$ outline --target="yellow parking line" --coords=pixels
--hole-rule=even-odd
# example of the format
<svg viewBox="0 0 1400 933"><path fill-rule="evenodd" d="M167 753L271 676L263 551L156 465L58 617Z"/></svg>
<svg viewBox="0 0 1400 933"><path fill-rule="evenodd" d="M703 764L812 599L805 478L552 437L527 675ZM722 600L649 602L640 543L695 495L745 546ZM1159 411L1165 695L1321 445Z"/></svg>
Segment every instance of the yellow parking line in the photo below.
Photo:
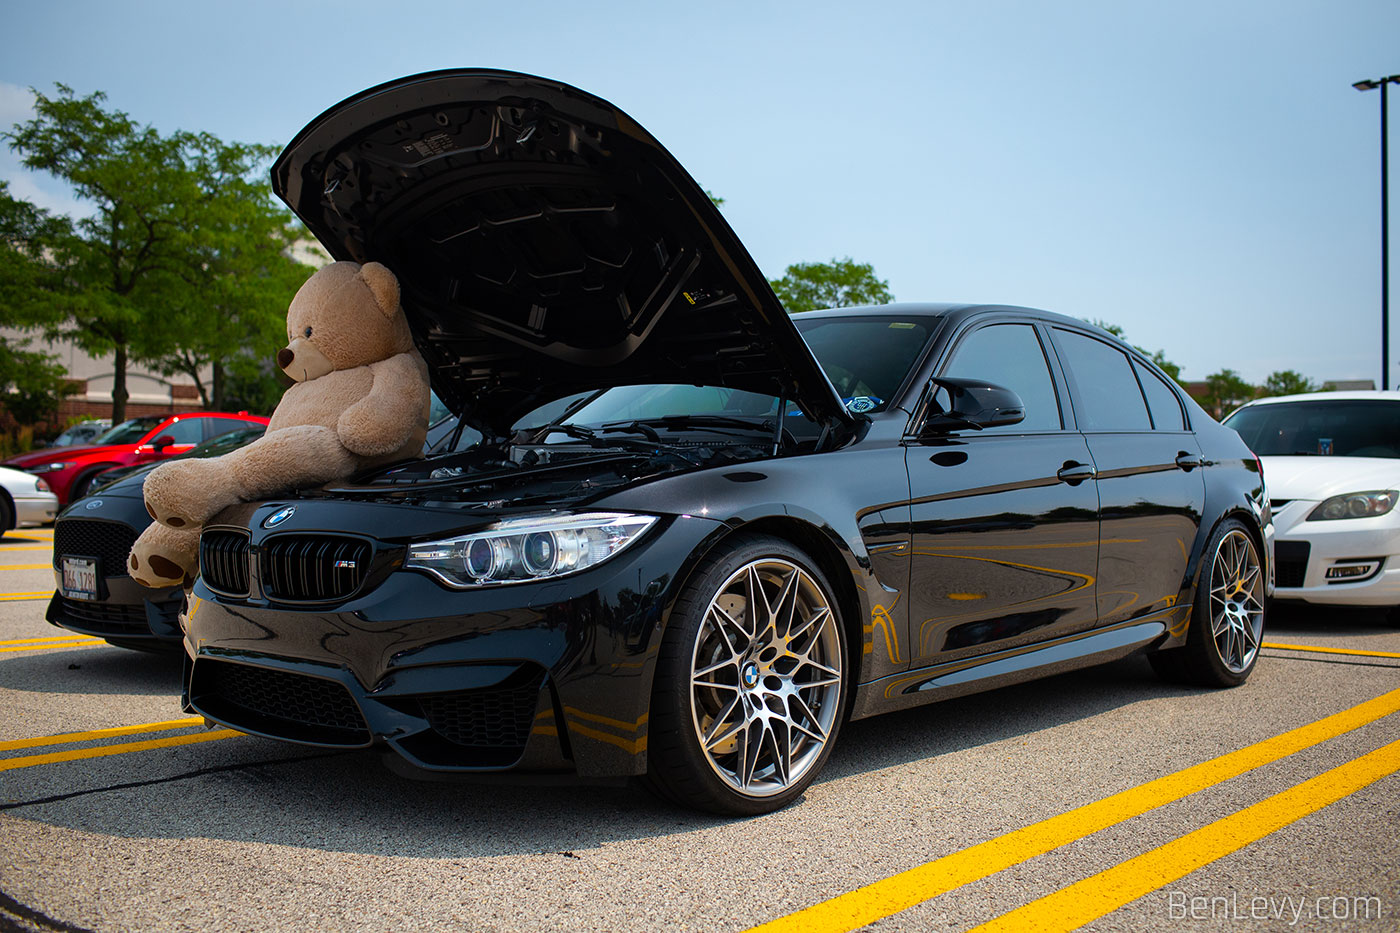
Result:
<svg viewBox="0 0 1400 933"><path fill-rule="evenodd" d="M165 738L123 743L4 759L0 759L0 772L54 763L115 755L198 743L240 736L244 733L224 729Z"/></svg>
<svg viewBox="0 0 1400 933"><path fill-rule="evenodd" d="M73 640L60 642L34 645L5 647L0 648L0 653L78 648L97 646L107 644L104 640L96 638L75 636Z"/></svg>
<svg viewBox="0 0 1400 933"><path fill-rule="evenodd" d="M205 722L202 718L194 717L174 720L119 727L112 727L81 732L66 733L28 739L12 740L0 742L0 751L5 751L51 745L66 744L145 732L154 732L167 731L201 725Z"/></svg>
<svg viewBox="0 0 1400 933"><path fill-rule="evenodd" d="M46 599L53 596L53 591L43 591L41 592L31 592L4 594L0 594L0 601L18 600Z"/></svg>
<svg viewBox="0 0 1400 933"><path fill-rule="evenodd" d="M1400 771L1400 740L1307 780L1247 808L974 928L977 933L996 931L1072 931L1099 918L1206 865L1240 849L1383 778Z"/></svg>
<svg viewBox="0 0 1400 933"><path fill-rule="evenodd" d="M35 551L52 551L52 545L39 546L35 545L21 545L17 546L0 546L0 552Z"/></svg>
<svg viewBox="0 0 1400 933"><path fill-rule="evenodd" d="M50 563L37 563L33 564L0 564L0 570L22 570L45 569L52 569L53 565Z"/></svg>
<svg viewBox="0 0 1400 933"><path fill-rule="evenodd" d="M51 636L40 638L20 639L0 641L0 646L9 645L32 644L51 643L70 640L81 637L92 637L90 636L83 636L73 633L68 633L61 636Z"/></svg>
<svg viewBox="0 0 1400 933"><path fill-rule="evenodd" d="M1268 642L1262 642L1260 647L1265 648L1332 654L1390 658L1400 659L1400 653L1337 648Z"/></svg>
<svg viewBox="0 0 1400 933"><path fill-rule="evenodd" d="M1047 852L1360 727L1400 710L1400 690L1394 690L1367 702L1265 740L986 841L753 928L751 933L785 931L796 933L847 933Z"/></svg>

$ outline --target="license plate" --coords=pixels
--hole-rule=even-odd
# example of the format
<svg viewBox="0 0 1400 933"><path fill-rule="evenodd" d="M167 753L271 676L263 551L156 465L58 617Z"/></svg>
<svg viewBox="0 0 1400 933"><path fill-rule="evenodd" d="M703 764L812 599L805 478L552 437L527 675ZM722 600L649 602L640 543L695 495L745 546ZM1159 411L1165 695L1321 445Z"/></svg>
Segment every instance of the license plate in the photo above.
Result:
<svg viewBox="0 0 1400 933"><path fill-rule="evenodd" d="M97 571L97 559L64 556L62 563L62 587L64 596L75 599L98 600Z"/></svg>

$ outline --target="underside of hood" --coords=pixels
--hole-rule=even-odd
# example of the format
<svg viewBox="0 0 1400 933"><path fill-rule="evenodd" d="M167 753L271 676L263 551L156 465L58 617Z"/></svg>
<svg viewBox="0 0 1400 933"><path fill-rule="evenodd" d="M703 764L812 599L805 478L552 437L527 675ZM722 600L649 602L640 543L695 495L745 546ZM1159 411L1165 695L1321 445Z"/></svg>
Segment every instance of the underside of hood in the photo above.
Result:
<svg viewBox="0 0 1400 933"><path fill-rule="evenodd" d="M701 187L651 135L611 104L565 84L527 75L486 70L452 70L404 78L360 93L328 110L299 133L273 166L273 188L336 259L383 262L399 276L405 310L439 397L470 423L502 437L515 419L547 400L580 391L626 384L685 383L726 386L794 399L813 419L835 425L851 418L752 259Z"/></svg>

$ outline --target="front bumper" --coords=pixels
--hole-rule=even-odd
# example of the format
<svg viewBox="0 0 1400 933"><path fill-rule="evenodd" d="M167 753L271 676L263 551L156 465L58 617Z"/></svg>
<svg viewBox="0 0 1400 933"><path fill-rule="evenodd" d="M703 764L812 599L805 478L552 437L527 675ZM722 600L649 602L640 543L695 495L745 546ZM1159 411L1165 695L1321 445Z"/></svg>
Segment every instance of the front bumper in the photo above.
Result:
<svg viewBox="0 0 1400 933"><path fill-rule="evenodd" d="M179 586L163 590L149 590L127 577L103 579L104 598L97 600L74 599L64 596L60 590L53 594L46 612L46 620L55 626L77 633L96 636L137 647L177 646L183 637L177 620L184 596Z"/></svg>
<svg viewBox="0 0 1400 933"><path fill-rule="evenodd" d="M1294 500L1275 512L1276 599L1327 605L1383 607L1400 605L1400 518L1393 513L1375 518L1307 522L1306 515L1319 503L1309 500ZM1336 574L1358 572L1357 577L1340 577Z"/></svg>
<svg viewBox="0 0 1400 933"><path fill-rule="evenodd" d="M655 654L665 613L693 561L724 526L708 519L685 517L659 521L645 540L591 570L557 580L468 591L447 589L424 573L396 570L337 606L314 608L280 605L255 595L243 600L215 594L200 578L186 620L185 710L242 731L310 745L360 748L383 742L416 767L437 771L470 772L511 770L572 773L584 778L636 775L646 771L647 725ZM256 555L252 557L251 593L259 593ZM393 548L376 541L376 560Z"/></svg>

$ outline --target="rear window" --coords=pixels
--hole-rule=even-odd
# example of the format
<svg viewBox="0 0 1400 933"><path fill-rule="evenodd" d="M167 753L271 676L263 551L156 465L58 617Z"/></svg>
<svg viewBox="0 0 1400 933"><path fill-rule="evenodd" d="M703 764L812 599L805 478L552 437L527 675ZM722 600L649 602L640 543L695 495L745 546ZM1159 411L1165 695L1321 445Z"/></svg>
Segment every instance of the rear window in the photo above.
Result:
<svg viewBox="0 0 1400 933"><path fill-rule="evenodd" d="M1256 405L1238 410L1223 423L1236 430L1253 452L1262 456L1332 456L1400 458L1400 403L1381 400L1315 400Z"/></svg>

